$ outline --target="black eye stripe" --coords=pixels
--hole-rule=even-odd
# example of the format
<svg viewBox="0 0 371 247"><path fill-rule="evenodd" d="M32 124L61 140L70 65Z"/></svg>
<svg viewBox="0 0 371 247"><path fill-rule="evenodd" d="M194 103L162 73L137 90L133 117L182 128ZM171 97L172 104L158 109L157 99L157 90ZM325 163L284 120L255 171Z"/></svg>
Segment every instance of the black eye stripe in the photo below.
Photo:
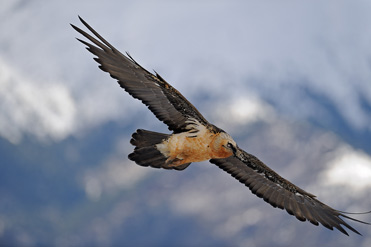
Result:
<svg viewBox="0 0 371 247"><path fill-rule="evenodd" d="M227 145L233 152L236 152L236 148L232 143L228 142Z"/></svg>

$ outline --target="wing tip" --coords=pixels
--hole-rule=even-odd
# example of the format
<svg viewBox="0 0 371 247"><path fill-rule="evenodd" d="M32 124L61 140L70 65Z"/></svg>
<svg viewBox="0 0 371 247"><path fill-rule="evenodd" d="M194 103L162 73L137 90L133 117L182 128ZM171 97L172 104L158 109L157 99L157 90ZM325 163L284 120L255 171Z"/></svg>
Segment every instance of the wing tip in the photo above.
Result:
<svg viewBox="0 0 371 247"><path fill-rule="evenodd" d="M371 223L369 222L362 221L351 217L346 215L347 214L370 214L371 212L371 211L360 213L351 213L339 211L335 211L339 213L339 218L340 216L352 221L360 223L367 225L371 225ZM354 228L348 224L347 224L344 220L342 224L350 230L357 234L361 236L364 236Z"/></svg>

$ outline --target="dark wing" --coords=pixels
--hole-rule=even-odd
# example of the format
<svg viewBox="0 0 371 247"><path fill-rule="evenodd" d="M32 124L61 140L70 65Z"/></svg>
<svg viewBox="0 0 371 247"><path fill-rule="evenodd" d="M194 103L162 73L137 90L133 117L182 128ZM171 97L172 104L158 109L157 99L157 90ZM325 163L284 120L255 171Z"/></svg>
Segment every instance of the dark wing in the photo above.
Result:
<svg viewBox="0 0 371 247"><path fill-rule="evenodd" d="M110 44L91 27L80 17L81 22L91 31L95 38L79 28L71 24L74 29L91 41L91 43L78 39L81 42L86 45L88 50L98 57L93 59L100 64L99 68L109 73L111 77L117 79L120 86L135 98L141 100L154 114L158 119L167 124L170 130L177 132L185 131L188 123L187 121L191 118L198 120L201 124L208 125L207 121L190 102L160 76L156 73L152 74L142 67L128 54L125 56Z"/></svg>
<svg viewBox="0 0 371 247"><path fill-rule="evenodd" d="M256 195L273 206L281 209L285 209L290 214L296 216L297 220L304 221L308 220L316 226L320 223L327 228L333 230L334 227L348 236L348 234L341 225L360 235L360 233L344 221L339 215L348 219L366 224L370 223L363 222L345 215L341 212L330 207L316 199L314 195L306 192L283 178L276 173L254 156L241 150L244 160L243 162L239 159L233 156L223 159L213 159L209 161L216 165L244 184Z"/></svg>

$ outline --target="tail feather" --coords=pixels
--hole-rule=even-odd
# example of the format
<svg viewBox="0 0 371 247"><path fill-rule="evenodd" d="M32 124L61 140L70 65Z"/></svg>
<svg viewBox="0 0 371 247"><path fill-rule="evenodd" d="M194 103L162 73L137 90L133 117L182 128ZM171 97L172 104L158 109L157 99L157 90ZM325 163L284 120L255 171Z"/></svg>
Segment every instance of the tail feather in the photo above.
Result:
<svg viewBox="0 0 371 247"><path fill-rule="evenodd" d="M142 148L135 148L134 152L130 154L129 155L129 159L135 161L138 165L145 166L150 166L156 168L161 168L166 162L166 157L162 155L159 151L152 147L144 147Z"/></svg>
<svg viewBox="0 0 371 247"><path fill-rule="evenodd" d="M130 160L134 161L140 166L169 169L182 170L189 166L190 163L185 164L178 166L172 166L166 163L167 159L156 147L156 144L159 144L171 136L167 134L160 133L139 129L138 128L137 132L133 133L132 138L130 142L132 145L136 146L133 152L128 156Z"/></svg>
<svg viewBox="0 0 371 247"><path fill-rule="evenodd" d="M171 135L146 130L140 129L139 129L134 133L132 134L132 138L130 142L133 145L139 148L151 146L155 145L162 142L162 141L166 139Z"/></svg>

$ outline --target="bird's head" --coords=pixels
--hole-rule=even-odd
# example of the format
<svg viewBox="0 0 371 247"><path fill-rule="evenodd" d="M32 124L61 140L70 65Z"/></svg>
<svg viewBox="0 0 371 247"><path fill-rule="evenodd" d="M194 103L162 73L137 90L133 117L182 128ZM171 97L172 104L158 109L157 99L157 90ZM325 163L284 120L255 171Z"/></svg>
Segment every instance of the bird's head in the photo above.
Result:
<svg viewBox="0 0 371 247"><path fill-rule="evenodd" d="M236 143L232 138L230 135L225 132L220 132L216 137L213 144L214 144L214 150L218 151L215 158L225 158L234 155L238 152L239 149Z"/></svg>

